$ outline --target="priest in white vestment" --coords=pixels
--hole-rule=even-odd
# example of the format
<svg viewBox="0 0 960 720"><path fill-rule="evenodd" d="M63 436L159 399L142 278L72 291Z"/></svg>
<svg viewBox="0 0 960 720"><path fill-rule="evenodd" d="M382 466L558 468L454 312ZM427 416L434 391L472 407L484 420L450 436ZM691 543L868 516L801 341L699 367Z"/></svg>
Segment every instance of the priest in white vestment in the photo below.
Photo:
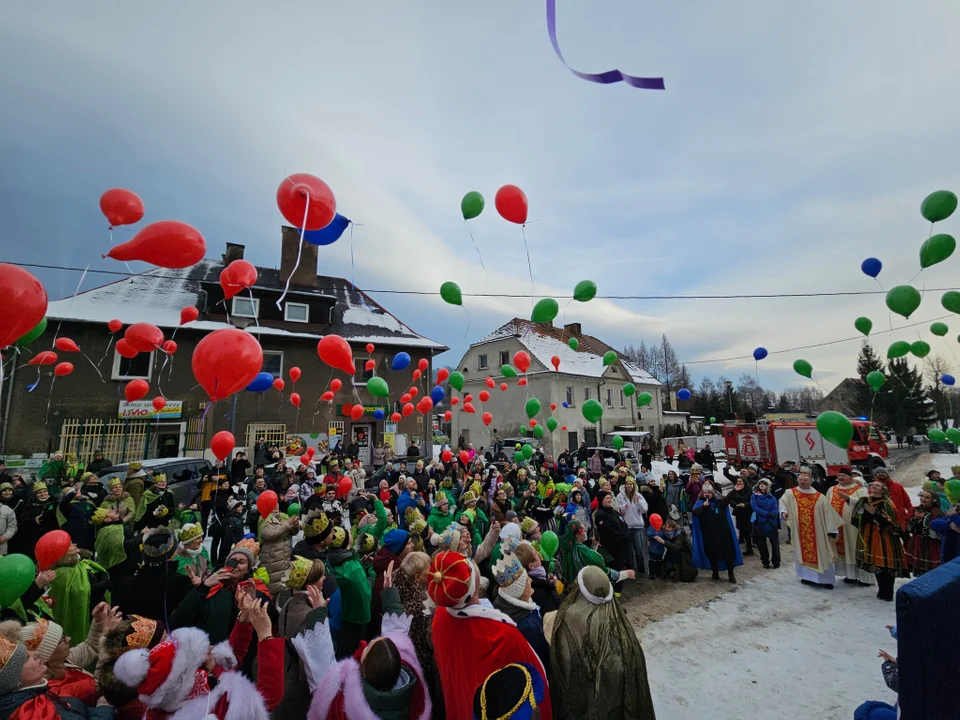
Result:
<svg viewBox="0 0 960 720"><path fill-rule="evenodd" d="M841 515L844 524L836 539L835 546L837 557L835 564L835 573L844 577L844 583L849 584L872 585L874 581L873 575L856 567L856 551L859 528L851 522L853 508L861 497L867 497L867 490L857 482L847 468L840 468L837 476L838 484L828 489L826 498L831 507Z"/></svg>
<svg viewBox="0 0 960 720"><path fill-rule="evenodd" d="M802 468L797 479L799 487L786 490L780 501L781 516L789 525L792 533L796 572L804 584L818 584L832 589L835 581L834 566L836 559L835 538L843 525L843 520L829 503L824 495L813 488L809 468Z"/></svg>

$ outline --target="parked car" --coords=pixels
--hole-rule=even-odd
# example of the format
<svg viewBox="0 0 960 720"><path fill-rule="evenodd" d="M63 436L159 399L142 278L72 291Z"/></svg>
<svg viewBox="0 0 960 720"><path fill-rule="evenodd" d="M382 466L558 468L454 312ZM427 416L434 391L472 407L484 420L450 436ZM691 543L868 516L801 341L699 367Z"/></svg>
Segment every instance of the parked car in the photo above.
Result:
<svg viewBox="0 0 960 720"><path fill-rule="evenodd" d="M213 469L210 462L201 458L196 458L178 457L180 458L161 458L142 461L142 469L151 469L156 474L162 473L166 475L168 483L168 488L173 494L176 503L190 504L198 489L198 481L203 474ZM115 475L125 479L127 473L128 463L124 463L109 467L97 473L100 480Z"/></svg>
<svg viewBox="0 0 960 720"><path fill-rule="evenodd" d="M928 452L932 453L957 453L957 446L952 442L948 440L941 442L929 442Z"/></svg>
<svg viewBox="0 0 960 720"><path fill-rule="evenodd" d="M636 452L631 448L625 446L619 451L611 446L588 447L588 457L593 455L594 451L599 451L600 455L602 461L606 472L612 470L620 460L625 460L631 471L635 474L639 472L639 458Z"/></svg>
<svg viewBox="0 0 960 720"><path fill-rule="evenodd" d="M518 436L516 437L500 438L487 447L484 452L484 457L488 463L496 460L498 454L503 450L508 462L511 462L518 443L521 447L525 444L530 444L535 451L542 447L542 443L534 437Z"/></svg>

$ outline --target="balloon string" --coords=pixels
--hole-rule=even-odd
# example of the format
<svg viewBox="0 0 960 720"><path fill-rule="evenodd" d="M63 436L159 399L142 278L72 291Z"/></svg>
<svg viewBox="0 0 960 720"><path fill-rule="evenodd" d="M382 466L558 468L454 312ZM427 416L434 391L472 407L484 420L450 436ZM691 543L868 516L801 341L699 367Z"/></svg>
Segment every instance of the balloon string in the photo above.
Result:
<svg viewBox="0 0 960 720"><path fill-rule="evenodd" d="M467 323L466 328L464 334L464 339L466 339L469 331L470 323L470 317L468 312L465 307L464 308L461 304L461 308L465 313L467 317Z"/></svg>
<svg viewBox="0 0 960 720"><path fill-rule="evenodd" d="M525 223L521 228L527 261L529 274L531 282L531 285L534 291L534 296L536 293L535 286L533 277L531 260L525 232ZM531 296L531 305L533 304L534 298Z"/></svg>
<svg viewBox="0 0 960 720"><path fill-rule="evenodd" d="M69 311L73 304L77 295L79 294L80 289L89 269L91 263L88 263L81 276L74 294L71 296L70 301L67 306L67 311ZM54 347L62 325L63 319L62 316L59 320L52 343L51 347Z"/></svg>
<svg viewBox="0 0 960 720"><path fill-rule="evenodd" d="M258 317L259 312L256 312L256 303L252 294L252 290L248 287L248 293L251 303L251 307L255 310L254 314L255 324L258 330L260 329ZM259 339L259 332L258 334L258 341Z"/></svg>
<svg viewBox="0 0 960 720"><path fill-rule="evenodd" d="M98 364L98 369L100 364L104 361L109 353L111 347L113 343L114 337L112 334L108 340L105 352Z"/></svg>
<svg viewBox="0 0 960 720"><path fill-rule="evenodd" d="M56 378L55 372L52 377L52 380L48 396L48 400L46 408L45 415L44 425L47 425L49 417L49 412L52 399L52 392L55 384Z"/></svg>
<svg viewBox="0 0 960 720"><path fill-rule="evenodd" d="M300 239L298 247L298 255L293 269L288 277L282 294L276 303L277 309L282 309L282 303L289 290L290 283L299 266L302 254L305 227L308 215L310 200L310 196L308 192L306 195L304 216L300 231Z"/></svg>
<svg viewBox="0 0 960 720"><path fill-rule="evenodd" d="M467 220L465 218L464 223L468 230L468 233L475 249L478 255L479 260L481 267L486 274L486 269L482 259L482 255L476 242L471 229Z"/></svg>
<svg viewBox="0 0 960 720"><path fill-rule="evenodd" d="M815 376L815 373L811 373L811 377L817 385L821 393L821 395L824 395L823 390Z"/></svg>
<svg viewBox="0 0 960 720"><path fill-rule="evenodd" d="M942 340L948 348L956 361L957 358L956 354L953 350L951 345L946 341L945 336Z"/></svg>
<svg viewBox="0 0 960 720"><path fill-rule="evenodd" d="M86 353L81 353L83 357L85 357L97 373L101 380L101 382L105 382L102 374L99 368L93 361Z"/></svg>
<svg viewBox="0 0 960 720"><path fill-rule="evenodd" d="M166 400L167 399L162 389L162 378L163 372L167 365L170 360L171 355L166 354L164 359L164 363L158 373L157 382L157 388L160 395L162 397Z"/></svg>

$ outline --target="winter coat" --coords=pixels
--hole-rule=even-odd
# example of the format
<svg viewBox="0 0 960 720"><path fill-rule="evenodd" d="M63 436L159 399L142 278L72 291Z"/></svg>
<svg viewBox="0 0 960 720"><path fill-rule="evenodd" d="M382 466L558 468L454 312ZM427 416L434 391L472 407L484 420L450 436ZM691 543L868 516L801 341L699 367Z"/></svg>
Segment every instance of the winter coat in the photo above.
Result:
<svg viewBox="0 0 960 720"><path fill-rule="evenodd" d="M75 698L63 698L53 695L47 685L17 690L0 696L0 720L15 718L19 720L52 720L56 718L63 720L112 720L114 716L114 708L110 706L89 707Z"/></svg>
<svg viewBox="0 0 960 720"><path fill-rule="evenodd" d="M750 498L750 503L754 518L753 526L756 535L764 537L777 537L780 524L779 502L772 494L753 493Z"/></svg>
<svg viewBox="0 0 960 720"><path fill-rule="evenodd" d="M58 507L59 513L65 520L62 527L70 536L72 542L82 549L93 550L94 544L94 530L90 521L98 506L85 496L81 494L79 497L71 488L63 496Z"/></svg>
<svg viewBox="0 0 960 720"><path fill-rule="evenodd" d="M114 583L112 591L112 602L116 605L128 616L134 614L152 618L163 618L173 614L193 588L191 580L185 575L178 572L177 564L172 561L168 563L158 563L146 564L137 572L129 577Z"/></svg>
<svg viewBox="0 0 960 720"><path fill-rule="evenodd" d="M383 584L384 574L390 562L394 562L395 572L400 567L400 560L384 546L381 546L373 560L373 568L376 574L373 590L370 623L367 634L370 638L380 636L382 616L384 610L382 604Z"/></svg>
<svg viewBox="0 0 960 720"><path fill-rule="evenodd" d="M611 555L616 561L623 562L627 561L632 548L629 530L624 520L616 510L611 508L599 507L594 515L596 535L603 549Z"/></svg>
<svg viewBox="0 0 960 720"><path fill-rule="evenodd" d="M231 547L242 539L245 533L244 523L245 517L243 513L230 512L225 521L223 528L223 541L227 547Z"/></svg>
<svg viewBox="0 0 960 720"><path fill-rule="evenodd" d="M602 471L602 461L600 457L596 455L589 457L588 464L588 471L593 475L599 475Z"/></svg>
<svg viewBox="0 0 960 720"><path fill-rule="evenodd" d="M0 544L0 556L6 555L8 551L8 541L14 537L17 533L18 529L17 517L13 509L9 506L0 504L0 538L5 538Z"/></svg>
<svg viewBox="0 0 960 720"><path fill-rule="evenodd" d="M658 531L653 528L653 526L648 526L646 530L648 541L649 554L651 559L660 560L664 559L666 552L665 546L655 541L654 538L657 537L665 538L664 532L662 530Z"/></svg>
<svg viewBox="0 0 960 720"><path fill-rule="evenodd" d="M260 562L269 574L270 579L269 588L272 596L277 596L285 590L282 578L291 565L290 538L297 533L291 519L284 516L277 512L273 512L263 523L260 533L261 541Z"/></svg>
<svg viewBox="0 0 960 720"><path fill-rule="evenodd" d="M183 627L198 627L208 634L212 645L228 639L236 623L238 612L235 603L234 592L222 585L217 585L211 588L201 584L186 595L176 608L169 615L171 630ZM278 614L265 585L257 579L253 579L257 592L257 598L263 600L273 623L277 624ZM250 649L255 654L257 650Z"/></svg>
<svg viewBox="0 0 960 720"><path fill-rule="evenodd" d="M556 591L554 584L548 579L535 577L530 575L533 589L533 595L531 599L537 604L540 609L542 616L549 612L554 611L559 609L562 600Z"/></svg>
<svg viewBox="0 0 960 720"><path fill-rule="evenodd" d="M284 692L282 700L272 714L278 720L285 718L304 718L309 707L311 697L302 663L290 640L307 630L307 617L313 609L306 591L296 591L280 610L278 625L278 634L285 639L284 676Z"/></svg>
<svg viewBox="0 0 960 720"><path fill-rule="evenodd" d="M43 502L32 497L20 505L18 509L18 530L14 546L16 551L33 558L35 546L40 537L52 530L59 529L59 524L57 520L57 502L51 498Z"/></svg>
<svg viewBox="0 0 960 720"><path fill-rule="evenodd" d="M734 489L728 492L725 498L732 513L738 522L748 521L753 512L751 505L751 492L745 486L743 490L739 490ZM744 507L738 507L739 504L744 504Z"/></svg>
<svg viewBox="0 0 960 720"><path fill-rule="evenodd" d="M455 516L453 514L444 512L437 507L433 507L427 520L428 525L430 526L435 534L442 534L453 521Z"/></svg>
<svg viewBox="0 0 960 720"><path fill-rule="evenodd" d="M660 535L664 540L664 545L670 552L679 552L679 564L675 565L675 569L681 582L691 582L695 580L698 574L698 570L693 563L693 550L691 541L689 536L681 530L673 539L667 538L665 534ZM653 544L660 545L654 541Z"/></svg>
<svg viewBox="0 0 960 720"><path fill-rule="evenodd" d="M641 493L635 492L632 502L622 489L616 497L616 501L621 514L628 528L643 528L645 524L644 521L644 514L648 512L648 505Z"/></svg>
<svg viewBox="0 0 960 720"><path fill-rule="evenodd" d="M539 658L549 679L551 673L550 666L550 647L545 638L541 614L537 608L523 607L508 600L502 595L498 595L494 602L494 607L512 619L515 623L517 628L528 642Z"/></svg>
<svg viewBox="0 0 960 720"><path fill-rule="evenodd" d="M342 602L342 620L358 625L364 625L371 620L371 588L367 574L356 552L352 550L334 550L328 550L327 561L335 576L340 590Z"/></svg>

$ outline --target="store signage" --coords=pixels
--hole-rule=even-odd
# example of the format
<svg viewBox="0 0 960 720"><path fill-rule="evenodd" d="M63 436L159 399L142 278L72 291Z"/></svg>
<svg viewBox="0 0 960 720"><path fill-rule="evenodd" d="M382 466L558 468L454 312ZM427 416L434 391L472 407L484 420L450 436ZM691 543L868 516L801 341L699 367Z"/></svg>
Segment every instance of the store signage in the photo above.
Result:
<svg viewBox="0 0 960 720"><path fill-rule="evenodd" d="M154 407L152 401L145 400L133 401L135 402L120 401L118 411L118 418L127 420L136 419L179 419L182 415L183 401L168 400L158 414Z"/></svg>

